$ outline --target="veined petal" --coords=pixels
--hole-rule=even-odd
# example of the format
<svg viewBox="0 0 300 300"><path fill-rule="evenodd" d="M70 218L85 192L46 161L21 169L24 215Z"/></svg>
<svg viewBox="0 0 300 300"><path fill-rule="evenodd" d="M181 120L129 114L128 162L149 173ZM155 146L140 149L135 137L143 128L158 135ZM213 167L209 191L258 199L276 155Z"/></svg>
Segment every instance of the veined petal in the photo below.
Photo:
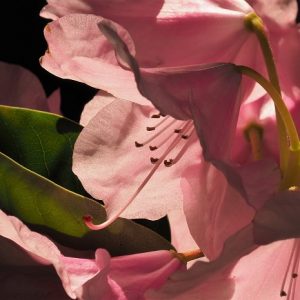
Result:
<svg viewBox="0 0 300 300"><path fill-rule="evenodd" d="M111 93L124 99L135 101L139 103L147 103L148 101L140 95L135 84L132 73L119 67L112 47L108 41L100 34L96 24L103 18L92 15L69 15L52 22L46 26L44 33L50 48L41 59L41 65L50 72L60 77L80 81L94 87ZM119 32L130 46L130 50L134 52L134 46L128 33L119 26Z"/></svg>
<svg viewBox="0 0 300 300"><path fill-rule="evenodd" d="M151 143L141 147L135 147L135 141L142 142L150 138L153 132L146 131L146 127L157 120L148 117L157 112L152 106L142 106L126 101L116 99L112 103L106 106L88 123L79 136L74 148L73 169L86 189L93 197L104 200L109 219L112 220L119 214L124 217L131 218L140 218L159 219L169 211L178 208L182 200L182 194L179 183L180 175L187 166L200 160L200 147L195 136L191 141L188 150L188 155L184 155L173 167L159 166L155 173L141 190L130 205L132 196L142 185L148 175L155 166L150 161L150 156L159 157L165 153L163 149L150 152L148 147ZM161 134L161 139L167 138L169 134L173 134L174 128ZM180 145L169 152L171 157L176 156Z"/></svg>
<svg viewBox="0 0 300 300"><path fill-rule="evenodd" d="M82 126L86 126L93 117L102 109L106 106L113 102L116 98L111 95L106 93L102 91L99 91L84 107L80 117L80 123Z"/></svg>
<svg viewBox="0 0 300 300"><path fill-rule="evenodd" d="M251 12L252 8L244 1L215 1L205 0L200 2L196 0L175 1L171 0L142 0L137 2L132 0L122 1L110 0L90 1L50 0L41 12L42 16L55 19L73 13L91 14L98 15L117 23L128 30L135 44L137 58L142 67L155 67L178 66L216 62L216 61L233 62L241 64L247 64L257 58L249 54L259 46L252 35L245 29L244 22L245 15ZM251 40L251 45L246 42Z"/></svg>

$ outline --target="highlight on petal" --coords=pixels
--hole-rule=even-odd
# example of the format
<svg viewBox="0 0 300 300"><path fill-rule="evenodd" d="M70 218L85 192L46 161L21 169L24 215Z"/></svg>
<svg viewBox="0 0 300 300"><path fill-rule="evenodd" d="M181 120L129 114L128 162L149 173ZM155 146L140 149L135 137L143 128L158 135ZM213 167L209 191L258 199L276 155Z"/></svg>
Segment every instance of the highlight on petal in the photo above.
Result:
<svg viewBox="0 0 300 300"><path fill-rule="evenodd" d="M258 44L253 36L244 27L244 16L254 10L244 1L218 1L204 0L200 2L196 0L183 1L143 0L137 1L129 0L125 1L107 0L96 1L92 0L78 1L63 0L59 3L55 0L49 0L47 6L42 10L41 15L48 18L55 19L71 14L94 14L110 20L120 25L130 33L136 48L136 57L142 67L159 67L182 66L196 64L210 63L218 61L231 62L255 66L257 60Z"/></svg>
<svg viewBox="0 0 300 300"><path fill-rule="evenodd" d="M117 97L131 101L144 104L148 102L145 98L141 96L136 87L132 73L119 67L112 47L103 35L100 34L97 24L104 18L91 15L74 14L65 16L50 23L45 27L44 34L49 47L45 54L41 59L41 66L57 76L68 79L79 81L94 87L108 92ZM135 52L134 45L128 32L118 25L114 25L116 29L129 46L131 52Z"/></svg>

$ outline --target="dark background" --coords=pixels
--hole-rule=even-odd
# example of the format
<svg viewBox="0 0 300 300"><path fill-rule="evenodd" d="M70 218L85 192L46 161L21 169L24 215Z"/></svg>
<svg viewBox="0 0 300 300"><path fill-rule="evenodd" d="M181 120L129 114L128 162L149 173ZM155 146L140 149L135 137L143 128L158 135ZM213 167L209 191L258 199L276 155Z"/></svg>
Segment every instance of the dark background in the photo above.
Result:
<svg viewBox="0 0 300 300"><path fill-rule="evenodd" d="M38 0L18 0L16 1L2 1L1 6L0 31L0 60L21 65L30 70L37 75L43 85L47 95L48 95L56 89L60 87L62 99L62 113L67 117L75 121L79 120L80 113L85 103L95 95L96 90L83 84L69 80L61 79L49 73L39 66L39 59L43 54L47 47L43 34L43 28L50 21L39 17L39 12L46 3L46 1ZM159 221L153 222L142 220L137 221L143 224L169 238L169 230L166 218ZM297 18L299 21L299 13Z"/></svg>

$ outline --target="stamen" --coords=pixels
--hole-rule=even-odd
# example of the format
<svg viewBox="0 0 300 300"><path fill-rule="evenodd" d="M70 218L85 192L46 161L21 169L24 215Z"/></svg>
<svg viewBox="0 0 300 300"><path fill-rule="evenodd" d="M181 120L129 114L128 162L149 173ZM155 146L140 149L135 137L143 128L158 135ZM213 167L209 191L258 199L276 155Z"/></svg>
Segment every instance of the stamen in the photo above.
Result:
<svg viewBox="0 0 300 300"><path fill-rule="evenodd" d="M149 149L152 151L157 150L159 148L156 146L151 146L150 144Z"/></svg>
<svg viewBox="0 0 300 300"><path fill-rule="evenodd" d="M183 145L183 146L176 156L172 161L172 165L176 164L181 158L184 154L188 148L190 144L193 140L194 139L189 139L189 141ZM191 136L196 134L195 128L194 127L190 135L191 138Z"/></svg>
<svg viewBox="0 0 300 300"><path fill-rule="evenodd" d="M172 136L173 136L174 132L172 130L164 139L154 146L150 145L149 147L151 151L152 151L156 150L160 148L168 141L169 141ZM183 124L187 123L185 122L187 121L183 121Z"/></svg>
<svg viewBox="0 0 300 300"><path fill-rule="evenodd" d="M166 167L170 167L173 163L173 159L168 159L170 160L164 160L164 164Z"/></svg>
<svg viewBox="0 0 300 300"><path fill-rule="evenodd" d="M175 157L176 158L170 158L164 161L165 166L168 167L172 166L173 165L178 162L186 151L189 146L192 139L188 140L190 141L184 143L184 144L180 150ZM195 129L193 125L193 122L189 121L183 129L184 133L188 133L184 135L188 136L186 137L189 138L193 134L195 133ZM181 137L182 139L182 136Z"/></svg>
<svg viewBox="0 0 300 300"><path fill-rule="evenodd" d="M246 138L249 142L251 147L253 160L258 160L262 159L263 149L263 128L259 125L255 123L251 123L244 131L244 133Z"/></svg>
<svg viewBox="0 0 300 300"><path fill-rule="evenodd" d="M159 136L160 135L167 129L175 123L178 121L174 119L170 122L155 134L147 140L143 142L135 142L136 145L136 143L140 144L145 145L149 143ZM169 119L169 117L166 118L161 122L157 125L155 126L156 128L161 125L164 121Z"/></svg>
<svg viewBox="0 0 300 300"><path fill-rule="evenodd" d="M160 158L155 158L151 157L150 160L152 164L155 164L159 159Z"/></svg>
<svg viewBox="0 0 300 300"><path fill-rule="evenodd" d="M137 147L141 147L145 145L141 143L140 143L136 141L135 140L135 146Z"/></svg>
<svg viewBox="0 0 300 300"><path fill-rule="evenodd" d="M160 118L161 116L161 115L159 112L158 114L154 114L150 117L153 118Z"/></svg>
<svg viewBox="0 0 300 300"><path fill-rule="evenodd" d="M156 129L156 127L146 127L147 132L148 131L152 131Z"/></svg>
<svg viewBox="0 0 300 300"><path fill-rule="evenodd" d="M99 230L104 228L110 225L116 220L138 195L149 181L160 165L165 159L172 149L174 149L181 140L181 136L177 135L176 136L168 147L159 159L155 164L141 184L134 193L128 200L125 206L122 207L119 211L115 212L113 216L112 216L104 222L100 224L96 225L91 221L93 220L91 216L85 216L84 215L83 220L86 226L93 230Z"/></svg>

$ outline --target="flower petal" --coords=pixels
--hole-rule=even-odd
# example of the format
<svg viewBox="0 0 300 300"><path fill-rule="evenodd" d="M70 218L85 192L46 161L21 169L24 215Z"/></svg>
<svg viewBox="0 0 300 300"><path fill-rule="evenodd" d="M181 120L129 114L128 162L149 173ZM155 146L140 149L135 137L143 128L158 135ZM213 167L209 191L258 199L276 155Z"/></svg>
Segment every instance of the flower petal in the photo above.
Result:
<svg viewBox="0 0 300 300"><path fill-rule="evenodd" d="M295 23L297 14L298 6L296 0L270 0L266 1L262 0L246 0L255 10L260 17L266 18L271 20L274 22L278 23L283 26L291 25L291 24Z"/></svg>
<svg viewBox="0 0 300 300"><path fill-rule="evenodd" d="M82 126L86 126L93 117L102 109L106 106L113 102L116 98L111 95L106 93L102 91L99 91L84 107L80 117L80 123Z"/></svg>
<svg viewBox="0 0 300 300"><path fill-rule="evenodd" d="M97 24L103 18L91 15L69 15L52 22L45 27L44 34L50 48L41 59L41 66L58 76L83 82L89 85L108 92L124 99L135 101L139 103L147 103L148 101L139 94L131 72L120 68L116 59L113 48L110 44L100 33ZM134 46L128 33L119 26L115 26L124 40L130 45L130 49L134 52Z"/></svg>
<svg viewBox="0 0 300 300"><path fill-rule="evenodd" d="M169 0L165 1L159 0L152 1L146 0L134 1L130 0L124 1L109 0L91 1L49 0L47 5L41 12L42 16L55 19L72 13L93 14L109 19L125 28L130 34L136 46L136 57L142 67L154 67L181 66L195 64L210 63L218 61L227 62L234 62L242 64L247 64L256 60L257 56L249 55L258 46L253 37L244 26L244 16L252 11L251 7L244 1L216 1L204 0L200 2L196 0L182 1Z"/></svg>
<svg viewBox="0 0 300 300"><path fill-rule="evenodd" d="M230 274L233 267L239 258L249 253L254 249L253 242L252 226L250 225L241 230L236 234L229 238L226 243L221 255L218 259L212 262L196 262L191 268L186 271L179 271L174 274L159 291L156 292L151 290L146 293L146 299L169 299L180 300L189 299L194 300L198 299L203 300L209 299L224 300L233 299L233 295L235 290L235 278L230 276Z"/></svg>
<svg viewBox="0 0 300 300"><path fill-rule="evenodd" d="M300 210L300 192L294 191L286 191L277 194L273 198L269 200L261 210L259 210L255 217L254 222L254 227L255 239L256 243L261 244L266 244L278 240L292 238L296 237L300 237L300 226L299 222Z"/></svg>
<svg viewBox="0 0 300 300"><path fill-rule="evenodd" d="M174 139L179 137L172 131L183 124L179 121L174 121L170 118L165 120L165 124L171 124L170 128L165 130L158 139L148 143L142 147L136 147L135 142L143 143L155 134L145 128L161 121L150 117L158 111L149 106L142 106L126 101L116 99L111 103L104 107L87 125L82 131L75 145L73 159L73 170L77 175L86 189L93 197L104 200L109 218L112 222L121 212L123 217L132 218L145 218L154 219L161 218L169 211L175 209L181 205L182 195L179 182L181 173L190 164L200 159L200 147L195 137L191 137L189 144L188 155L183 155L179 161L171 167L159 166L154 175L147 178L156 165L151 163L150 157L161 157L164 153L167 146L163 145L154 151L150 151L148 145L154 146L168 137L167 145ZM170 153L170 159L178 153L186 141L182 140Z"/></svg>
<svg viewBox="0 0 300 300"><path fill-rule="evenodd" d="M219 256L224 244L228 237L232 235L251 221L254 215L254 209L248 205L243 197L233 188L229 185L224 175L211 164L202 161L201 164L196 164L188 168L183 175L182 186L184 197L183 206L189 228L194 239L200 248L209 259L214 259Z"/></svg>
<svg viewBox="0 0 300 300"><path fill-rule="evenodd" d="M5 105L16 106L30 108L40 110L48 111L48 108L46 99L46 95L42 86L38 78L32 73L28 70L20 66L3 62L0 62L0 104Z"/></svg>

